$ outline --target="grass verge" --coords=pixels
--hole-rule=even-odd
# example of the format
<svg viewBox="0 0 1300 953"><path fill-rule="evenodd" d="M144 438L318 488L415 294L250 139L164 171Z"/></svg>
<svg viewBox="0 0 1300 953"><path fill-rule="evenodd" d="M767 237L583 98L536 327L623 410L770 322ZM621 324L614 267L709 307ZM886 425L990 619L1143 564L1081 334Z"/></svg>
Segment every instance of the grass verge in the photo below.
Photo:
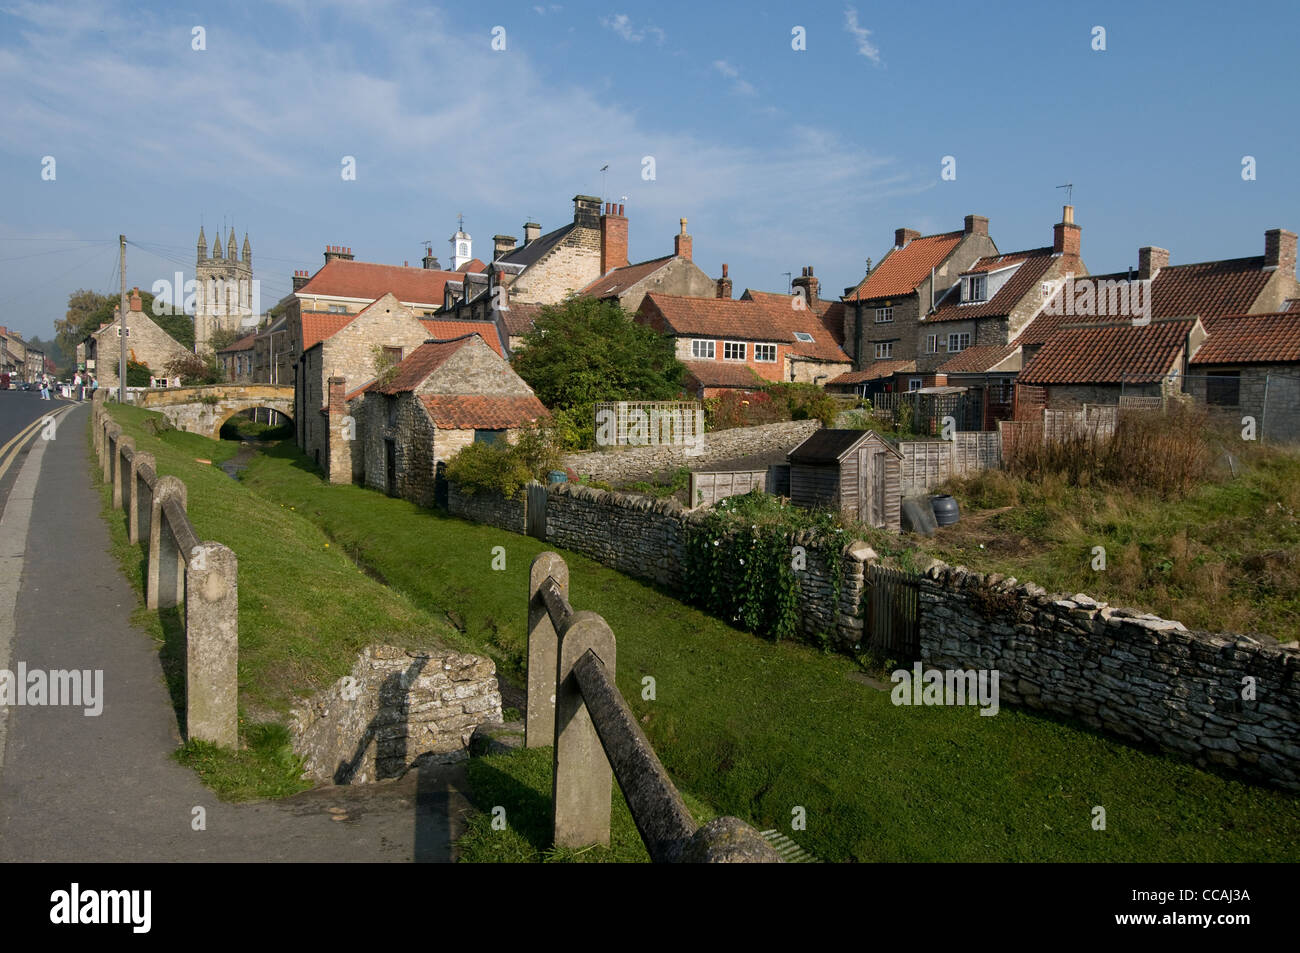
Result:
<svg viewBox="0 0 1300 953"><path fill-rule="evenodd" d="M572 603L605 616L619 641L617 683L679 787L724 813L788 833L798 808L807 816L807 830L791 832L799 844L826 861L1207 861L1300 859L1300 800L1277 791L1225 779L1040 715L1005 708L995 717L981 717L972 708L894 707L887 694L862 683L854 662L800 645L762 641L578 554L563 553L570 566ZM252 459L242 478L257 494L304 514L423 611L455 619L465 636L518 672L524 667L528 564L546 543L449 517L360 487L325 485L295 448L281 444ZM518 843L491 856L498 860L533 857ZM1093 807L1106 808L1107 830L1092 830ZM492 569L495 546L506 548L506 569ZM549 797L548 781L515 781ZM476 790L475 801L488 813L495 802ZM523 837L535 852L544 842Z"/></svg>

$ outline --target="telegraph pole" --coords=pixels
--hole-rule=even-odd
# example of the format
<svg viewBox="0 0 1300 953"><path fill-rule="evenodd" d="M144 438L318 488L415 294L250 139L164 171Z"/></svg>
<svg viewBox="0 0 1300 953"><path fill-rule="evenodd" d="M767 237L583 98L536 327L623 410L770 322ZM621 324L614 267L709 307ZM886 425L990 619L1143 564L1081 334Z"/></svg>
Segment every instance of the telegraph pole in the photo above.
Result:
<svg viewBox="0 0 1300 953"><path fill-rule="evenodd" d="M125 403L126 391L127 363L127 318L128 308L126 288L125 256L126 242L124 235L119 235L120 255L120 308L119 333L120 343L119 366L119 384L118 395L119 403Z"/></svg>

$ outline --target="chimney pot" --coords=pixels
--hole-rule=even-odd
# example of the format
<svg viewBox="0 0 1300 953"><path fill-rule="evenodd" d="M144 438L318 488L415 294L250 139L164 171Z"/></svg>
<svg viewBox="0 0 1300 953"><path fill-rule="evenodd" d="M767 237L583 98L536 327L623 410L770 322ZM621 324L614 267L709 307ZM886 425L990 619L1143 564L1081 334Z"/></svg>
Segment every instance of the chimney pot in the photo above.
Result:
<svg viewBox="0 0 1300 953"><path fill-rule="evenodd" d="M899 248L905 247L910 241L920 237L920 233L914 229L904 228L897 228L895 234L895 246Z"/></svg>
<svg viewBox="0 0 1300 953"><path fill-rule="evenodd" d="M624 204L620 203L618 206L618 214L623 217L625 213L624 210Z"/></svg>

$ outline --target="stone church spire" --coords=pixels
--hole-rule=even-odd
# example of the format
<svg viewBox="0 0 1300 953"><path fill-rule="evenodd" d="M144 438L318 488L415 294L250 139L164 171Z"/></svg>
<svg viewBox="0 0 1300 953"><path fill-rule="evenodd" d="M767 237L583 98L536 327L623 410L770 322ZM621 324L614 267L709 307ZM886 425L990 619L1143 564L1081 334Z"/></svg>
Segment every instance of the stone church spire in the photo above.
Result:
<svg viewBox="0 0 1300 953"><path fill-rule="evenodd" d="M242 261L246 264L251 265L251 246L247 232L246 231L244 238L242 249Z"/></svg>
<svg viewBox="0 0 1300 953"><path fill-rule="evenodd" d="M207 258L207 242L202 225L201 226L197 242L197 246L198 258L201 260Z"/></svg>

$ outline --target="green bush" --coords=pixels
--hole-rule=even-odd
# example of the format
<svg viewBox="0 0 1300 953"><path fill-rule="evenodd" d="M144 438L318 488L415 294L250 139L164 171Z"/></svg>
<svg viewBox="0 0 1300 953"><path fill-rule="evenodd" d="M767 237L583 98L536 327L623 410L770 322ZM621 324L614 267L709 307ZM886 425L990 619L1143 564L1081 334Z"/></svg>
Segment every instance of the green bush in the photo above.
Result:
<svg viewBox="0 0 1300 953"><path fill-rule="evenodd" d="M544 480L547 471L561 468L560 453L553 434L546 427L534 426L521 430L515 442L473 443L464 448L447 462L446 477L468 495L484 490L501 492L508 499L517 499L524 486L535 480Z"/></svg>
<svg viewBox="0 0 1300 953"><path fill-rule="evenodd" d="M127 360L127 387L149 387L153 375L151 370L147 365Z"/></svg>
<svg viewBox="0 0 1300 953"><path fill-rule="evenodd" d="M770 385L765 391L776 401L784 401L788 407L790 420L817 419L826 427L833 427L839 409L835 399L818 386L810 383L783 382Z"/></svg>

